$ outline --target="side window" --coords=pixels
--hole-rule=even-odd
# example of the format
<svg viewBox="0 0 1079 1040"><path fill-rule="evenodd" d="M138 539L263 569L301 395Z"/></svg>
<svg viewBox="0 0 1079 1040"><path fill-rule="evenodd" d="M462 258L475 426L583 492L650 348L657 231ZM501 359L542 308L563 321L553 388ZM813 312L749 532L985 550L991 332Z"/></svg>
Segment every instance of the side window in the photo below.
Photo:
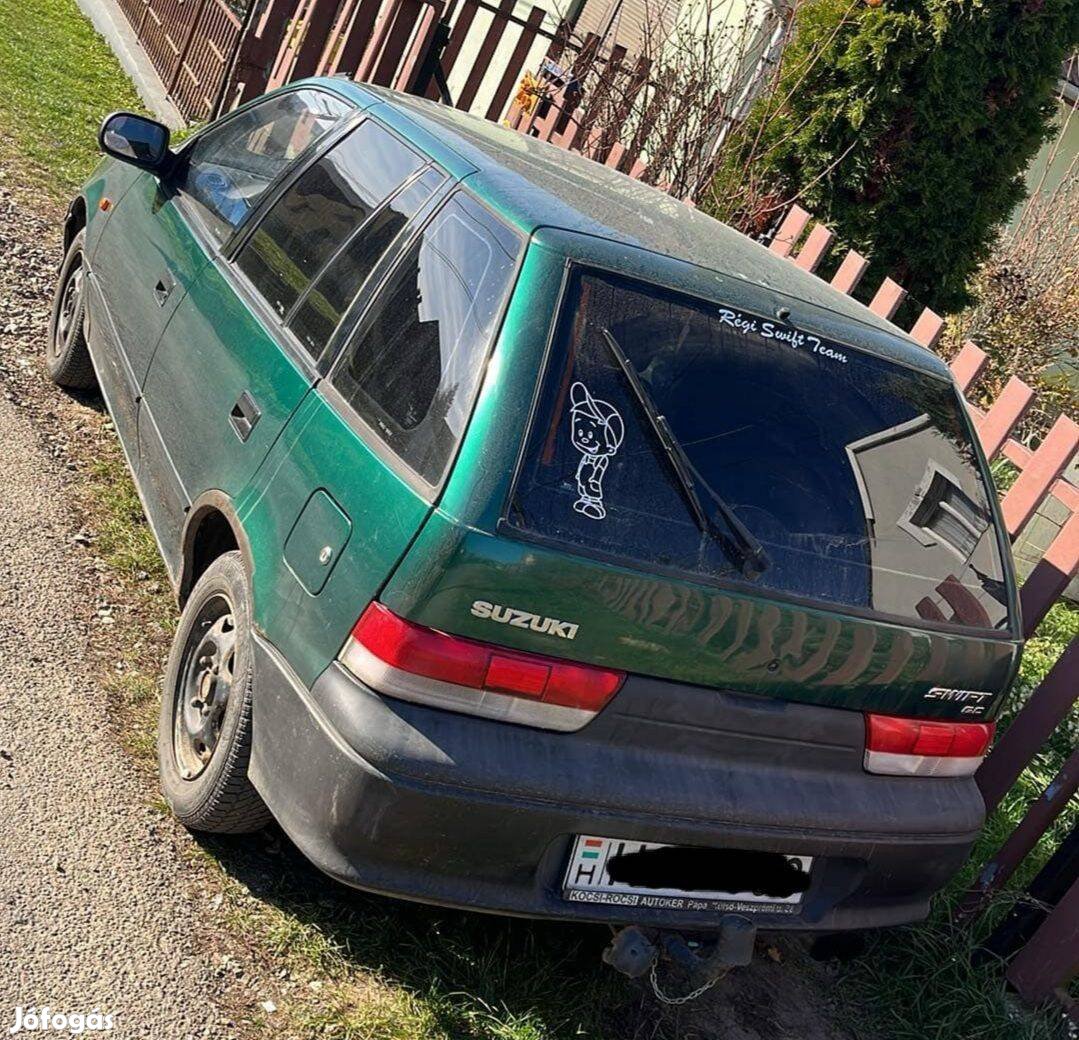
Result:
<svg viewBox="0 0 1079 1040"><path fill-rule="evenodd" d="M409 221L423 205L444 179L440 173L429 170L390 199L370 217L331 261L308 292L289 320L290 327L313 356L321 354L345 312L381 258Z"/></svg>
<svg viewBox="0 0 1079 1040"><path fill-rule="evenodd" d="M367 120L296 180L266 214L237 257L237 266L249 277L254 286L281 317L286 316L327 263L386 198L425 164L423 159L374 122Z"/></svg>
<svg viewBox="0 0 1079 1040"><path fill-rule="evenodd" d="M392 272L332 374L331 381L344 398L423 479L433 485L439 481L467 422L487 356L488 343L509 289L521 244L517 237L466 196L457 194L440 210Z"/></svg>
<svg viewBox="0 0 1079 1040"><path fill-rule="evenodd" d="M183 153L183 166L176 183L181 196L194 207L220 244L254 206L270 183L282 169L352 109L347 102L323 91L295 90L271 97L240 114L206 130Z"/></svg>

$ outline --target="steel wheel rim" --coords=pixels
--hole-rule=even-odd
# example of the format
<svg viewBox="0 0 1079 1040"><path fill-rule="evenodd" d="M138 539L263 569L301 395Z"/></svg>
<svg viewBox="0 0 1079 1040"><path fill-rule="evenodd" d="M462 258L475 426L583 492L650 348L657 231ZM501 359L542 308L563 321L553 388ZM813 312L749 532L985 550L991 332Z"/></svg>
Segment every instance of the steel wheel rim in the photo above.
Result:
<svg viewBox="0 0 1079 1040"><path fill-rule="evenodd" d="M53 347L57 357L64 350L68 343L74 327L74 319L79 309L83 292L83 272L81 262L72 271L65 284L60 302L56 330Z"/></svg>
<svg viewBox="0 0 1079 1040"><path fill-rule="evenodd" d="M204 604L186 641L180 666L174 704L173 733L174 754L181 776L186 780L194 780L206 769L218 747L235 676L237 632L232 604L224 594L217 594Z"/></svg>

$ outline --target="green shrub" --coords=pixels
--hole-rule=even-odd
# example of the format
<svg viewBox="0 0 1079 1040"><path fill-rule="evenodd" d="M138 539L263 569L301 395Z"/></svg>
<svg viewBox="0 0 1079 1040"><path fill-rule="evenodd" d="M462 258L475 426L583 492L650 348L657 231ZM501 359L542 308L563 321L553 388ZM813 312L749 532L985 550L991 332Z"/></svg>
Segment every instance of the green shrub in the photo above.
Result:
<svg viewBox="0 0 1079 1040"><path fill-rule="evenodd" d="M1025 193L1021 174L1050 131L1055 86L1063 60L1079 38L1079 4L1072 0L824 0L807 0L798 8L776 87L758 98L738 135L743 147L729 149L714 185L714 198L701 204L745 229L760 221L743 187L748 179L756 184L753 196L767 207L794 197L837 232L842 242L872 258L868 285L891 273L918 300L948 314L969 303L968 280L988 256L999 228Z"/></svg>

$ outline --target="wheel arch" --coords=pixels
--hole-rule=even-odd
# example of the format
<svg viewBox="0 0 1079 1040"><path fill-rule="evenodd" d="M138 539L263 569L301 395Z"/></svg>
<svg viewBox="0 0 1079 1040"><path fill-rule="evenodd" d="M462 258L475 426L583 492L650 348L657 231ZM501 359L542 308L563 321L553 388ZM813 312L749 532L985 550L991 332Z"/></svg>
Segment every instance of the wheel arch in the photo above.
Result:
<svg viewBox="0 0 1079 1040"><path fill-rule="evenodd" d="M254 563L249 540L231 498L223 492L211 489L198 497L188 511L181 538L181 561L179 578L177 584L177 599L181 607L185 604L193 587L214 559L226 552L240 550L251 593L251 581L254 571Z"/></svg>
<svg viewBox="0 0 1079 1040"><path fill-rule="evenodd" d="M63 246L65 255L76 235L87 226L87 207L85 198L80 194L71 203L65 218L63 236Z"/></svg>

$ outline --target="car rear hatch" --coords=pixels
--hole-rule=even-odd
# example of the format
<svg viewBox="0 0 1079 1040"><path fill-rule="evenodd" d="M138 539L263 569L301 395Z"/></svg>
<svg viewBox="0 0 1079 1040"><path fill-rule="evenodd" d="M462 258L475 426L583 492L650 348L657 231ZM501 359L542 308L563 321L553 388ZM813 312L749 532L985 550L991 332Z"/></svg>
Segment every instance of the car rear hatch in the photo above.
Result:
<svg viewBox="0 0 1079 1040"><path fill-rule="evenodd" d="M517 473L490 508L462 521L452 492L432 516L381 598L388 607L419 625L485 642L649 676L792 701L901 716L991 720L1016 668L1014 586L993 491L958 393L939 362L918 368L783 321L571 264L559 290L558 317L524 436L512 442ZM488 414L453 476L462 485L487 482L507 400L488 393Z"/></svg>
<svg viewBox="0 0 1079 1040"><path fill-rule="evenodd" d="M793 324L751 309L744 283L702 275L695 297L572 263L532 246L464 446L441 501L341 654L342 666L383 696L398 697L403 732L383 770L479 798L522 875L543 892L543 913L564 914L582 898L597 920L618 919L595 904L635 894L573 883L588 857L667 844L775 855L806 866L809 891L761 910L794 927L856 927L924 916L929 896L961 863L982 822L982 802L970 775L1018 660L1014 584L987 471L956 390L940 363L912 364L913 350L870 350L865 331L806 306ZM626 902L622 918L659 921L672 908L690 914L684 892L670 903ZM936 766L970 737L983 742L956 771Z"/></svg>

